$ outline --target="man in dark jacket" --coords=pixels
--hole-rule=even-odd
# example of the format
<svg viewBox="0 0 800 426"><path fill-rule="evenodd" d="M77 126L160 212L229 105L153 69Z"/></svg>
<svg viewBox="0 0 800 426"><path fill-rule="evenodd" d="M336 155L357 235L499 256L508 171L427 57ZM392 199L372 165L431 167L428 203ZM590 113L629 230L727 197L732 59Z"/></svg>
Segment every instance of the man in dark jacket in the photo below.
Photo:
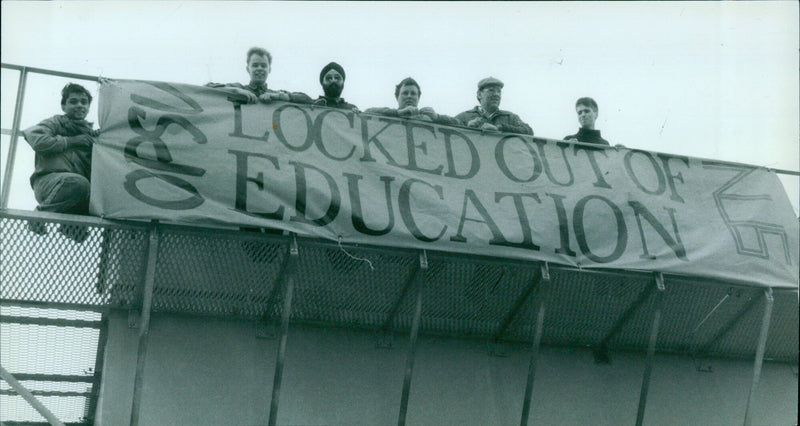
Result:
<svg viewBox="0 0 800 426"><path fill-rule="evenodd" d="M500 80L492 77L488 77L479 81L478 85L477 98L480 104L472 109L459 114L455 118L469 127L479 128L483 130L496 131L515 133L533 135L533 131L531 127L521 120L519 116L511 112L498 109L501 99L503 84Z"/></svg>
<svg viewBox="0 0 800 426"><path fill-rule="evenodd" d="M333 107L339 109L344 109L358 111L356 106L347 102L341 96L344 86L346 75L342 66L335 62L330 62L320 71L319 80L323 89L324 95L319 97L313 101L313 105Z"/></svg>
<svg viewBox="0 0 800 426"><path fill-rule="evenodd" d="M250 82L246 85L239 83L209 83L205 86L220 89L230 93L240 95L244 97L248 103L252 104L260 101L266 103L276 100L293 102L298 103L310 103L311 99L308 95L298 92L290 92L283 90L273 90L268 88L266 81L271 69L272 56L266 49L258 47L252 47L247 51L246 69L250 77Z"/></svg>
<svg viewBox="0 0 800 426"><path fill-rule="evenodd" d="M577 134L565 136L563 140L576 140L580 142L597 144L602 145L610 145L609 142L601 137L601 132L595 129L595 124L598 114L598 107L596 101L589 97L581 97L576 102L575 106L580 126L581 126Z"/></svg>
<svg viewBox="0 0 800 426"><path fill-rule="evenodd" d="M364 112L386 116L433 122L438 124L451 125L462 125L459 121L452 117L436 113L431 107L418 108L419 100L421 96L421 89L416 81L413 78L409 77L402 80L395 88L395 97L398 103L398 108L383 107L369 108Z"/></svg>
<svg viewBox="0 0 800 426"><path fill-rule="evenodd" d="M61 91L61 108L64 114L51 117L23 131L23 135L35 153L35 170L30 180L38 205L35 209L41 211L87 215L89 208L92 146L97 133L86 119L92 99L90 92L78 84L69 83ZM81 242L88 236L86 229L72 226L63 226L58 229L72 239ZM29 222L28 229L43 236L48 230L42 222Z"/></svg>

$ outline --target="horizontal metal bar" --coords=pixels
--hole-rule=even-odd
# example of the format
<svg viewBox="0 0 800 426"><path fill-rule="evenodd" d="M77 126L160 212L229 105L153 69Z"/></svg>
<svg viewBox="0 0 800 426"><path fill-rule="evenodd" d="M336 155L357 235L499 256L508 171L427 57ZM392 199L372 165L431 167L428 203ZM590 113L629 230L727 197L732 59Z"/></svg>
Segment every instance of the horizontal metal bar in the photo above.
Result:
<svg viewBox="0 0 800 426"><path fill-rule="evenodd" d="M54 382L88 383L92 383L94 379L94 375L55 375L47 374L25 373L11 373L18 381L31 381Z"/></svg>
<svg viewBox="0 0 800 426"><path fill-rule="evenodd" d="M102 321L81 320L35 317L28 317L5 315L0 315L0 323L7 323L33 325L66 327L89 328L95 328L99 329L102 325Z"/></svg>
<svg viewBox="0 0 800 426"><path fill-rule="evenodd" d="M10 69L21 71L24 67L28 72L61 77L80 79L98 82L100 77L89 75L65 72L40 68L16 65L17 64L1 63L0 67Z"/></svg>
<svg viewBox="0 0 800 426"><path fill-rule="evenodd" d="M6 135L11 135L12 133L13 132L9 129L2 128L1 130L0 128L0 133Z"/></svg>
<svg viewBox="0 0 800 426"><path fill-rule="evenodd" d="M100 227L114 229L135 229L145 231L149 222L127 221L113 221L100 218L95 216L77 215L58 213L37 211L10 209L2 209L0 212L0 218L16 219L21 220L37 220L54 223L73 225L80 225Z"/></svg>
<svg viewBox="0 0 800 426"><path fill-rule="evenodd" d="M108 311L108 307L104 305L96 305L72 303L50 302L13 299L0 299L0 306L5 307L11 307L9 306L29 308L63 310L78 311L88 311L102 313Z"/></svg>
<svg viewBox="0 0 800 426"><path fill-rule="evenodd" d="M31 390L30 393L35 396L56 397L88 397L92 396L92 392L63 391L41 391ZM8 389L10 390L0 390L0 395L18 396L19 395L16 391Z"/></svg>

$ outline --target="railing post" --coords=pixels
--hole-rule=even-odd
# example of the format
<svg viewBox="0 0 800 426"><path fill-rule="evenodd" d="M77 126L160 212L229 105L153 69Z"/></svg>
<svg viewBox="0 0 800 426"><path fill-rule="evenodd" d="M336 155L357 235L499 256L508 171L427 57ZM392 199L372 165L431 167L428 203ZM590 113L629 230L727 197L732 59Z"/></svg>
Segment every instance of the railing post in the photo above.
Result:
<svg viewBox="0 0 800 426"><path fill-rule="evenodd" d="M288 261L284 270L285 276L285 292L282 311L281 312L281 328L274 375L269 418L268 424L271 426L277 425L277 418L282 380L282 373L284 364L289 324L290 320L292 303L295 274L299 252L295 234L292 234L292 240L290 244Z"/></svg>
<svg viewBox="0 0 800 426"><path fill-rule="evenodd" d="M536 370L541 339L543 332L543 324L546 308L544 297L545 289L550 280L549 268L546 262L541 265L540 284L535 291L534 295L538 297L538 304L536 310L536 321L529 368L524 397L522 413L520 424L524 426L528 424L534 379Z"/></svg>
<svg viewBox="0 0 800 426"><path fill-rule="evenodd" d="M639 404L638 404L636 425L641 426L643 422L651 374L654 361L654 357L655 351L662 313L665 289L663 273L655 272L656 304L647 352L646 362L640 391Z"/></svg>
<svg viewBox="0 0 800 426"><path fill-rule="evenodd" d="M15 107L9 143L5 169L2 184L2 196L0 199L0 207L7 208L9 200L10 192L16 153L17 142L22 112L23 102L26 84L28 69L23 66L20 71Z"/></svg>
<svg viewBox="0 0 800 426"><path fill-rule="evenodd" d="M427 253L424 251L420 254L419 265L419 269L416 275L416 294L414 315L410 335L410 341L405 370L400 409L398 420L398 425L402 426L406 424L406 419L414 361L418 334L421 320L422 294L425 281L425 277L428 267Z"/></svg>
<svg viewBox="0 0 800 426"><path fill-rule="evenodd" d="M752 425L753 419L753 410L754 398L760 379L760 377L769 329L774 301L772 289L769 288L764 291L765 301L765 306L754 364L753 380L750 389L746 408L744 426Z"/></svg>
<svg viewBox="0 0 800 426"><path fill-rule="evenodd" d="M137 355L137 362L134 383L133 400L131 409L130 426L138 426L141 407L141 397L143 382L143 375L146 362L150 317L152 306L155 276L160 238L160 232L157 221L152 221L150 228L142 302L141 318L139 324L139 331Z"/></svg>

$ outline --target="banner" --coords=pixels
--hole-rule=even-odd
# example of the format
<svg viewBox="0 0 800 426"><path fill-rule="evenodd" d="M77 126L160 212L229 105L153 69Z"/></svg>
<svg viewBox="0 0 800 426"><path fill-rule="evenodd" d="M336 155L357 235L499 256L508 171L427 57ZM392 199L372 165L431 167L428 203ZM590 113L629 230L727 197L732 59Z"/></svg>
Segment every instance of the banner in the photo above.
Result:
<svg viewBox="0 0 800 426"><path fill-rule="evenodd" d="M797 288L798 284L798 220L776 175L763 168L624 148L609 148L478 130L284 102L246 104L222 90L183 84L120 80L101 85L99 99L101 133L93 152L91 211L105 218L168 221L278 228L302 235L346 242L536 260L587 268L612 268L657 271L715 278L761 286Z"/></svg>

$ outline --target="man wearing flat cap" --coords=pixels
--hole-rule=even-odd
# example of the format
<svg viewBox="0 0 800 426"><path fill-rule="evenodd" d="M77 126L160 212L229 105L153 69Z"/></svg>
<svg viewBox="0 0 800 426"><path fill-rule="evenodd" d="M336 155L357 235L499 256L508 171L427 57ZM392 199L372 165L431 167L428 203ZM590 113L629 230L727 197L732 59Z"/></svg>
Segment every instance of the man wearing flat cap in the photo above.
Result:
<svg viewBox="0 0 800 426"><path fill-rule="evenodd" d="M504 85L502 81L492 77L488 77L479 81L478 85L477 98L480 104L472 109L464 112L456 116L457 119L469 127L485 130L534 135L531 127L521 120L519 116L511 112L499 109L501 99L502 89Z"/></svg>
<svg viewBox="0 0 800 426"><path fill-rule="evenodd" d="M321 69L319 79L324 92L324 96L320 96L313 101L313 105L333 107L339 109L345 109L359 111L356 106L346 102L341 96L344 86L346 75L342 66L335 62L331 62Z"/></svg>

